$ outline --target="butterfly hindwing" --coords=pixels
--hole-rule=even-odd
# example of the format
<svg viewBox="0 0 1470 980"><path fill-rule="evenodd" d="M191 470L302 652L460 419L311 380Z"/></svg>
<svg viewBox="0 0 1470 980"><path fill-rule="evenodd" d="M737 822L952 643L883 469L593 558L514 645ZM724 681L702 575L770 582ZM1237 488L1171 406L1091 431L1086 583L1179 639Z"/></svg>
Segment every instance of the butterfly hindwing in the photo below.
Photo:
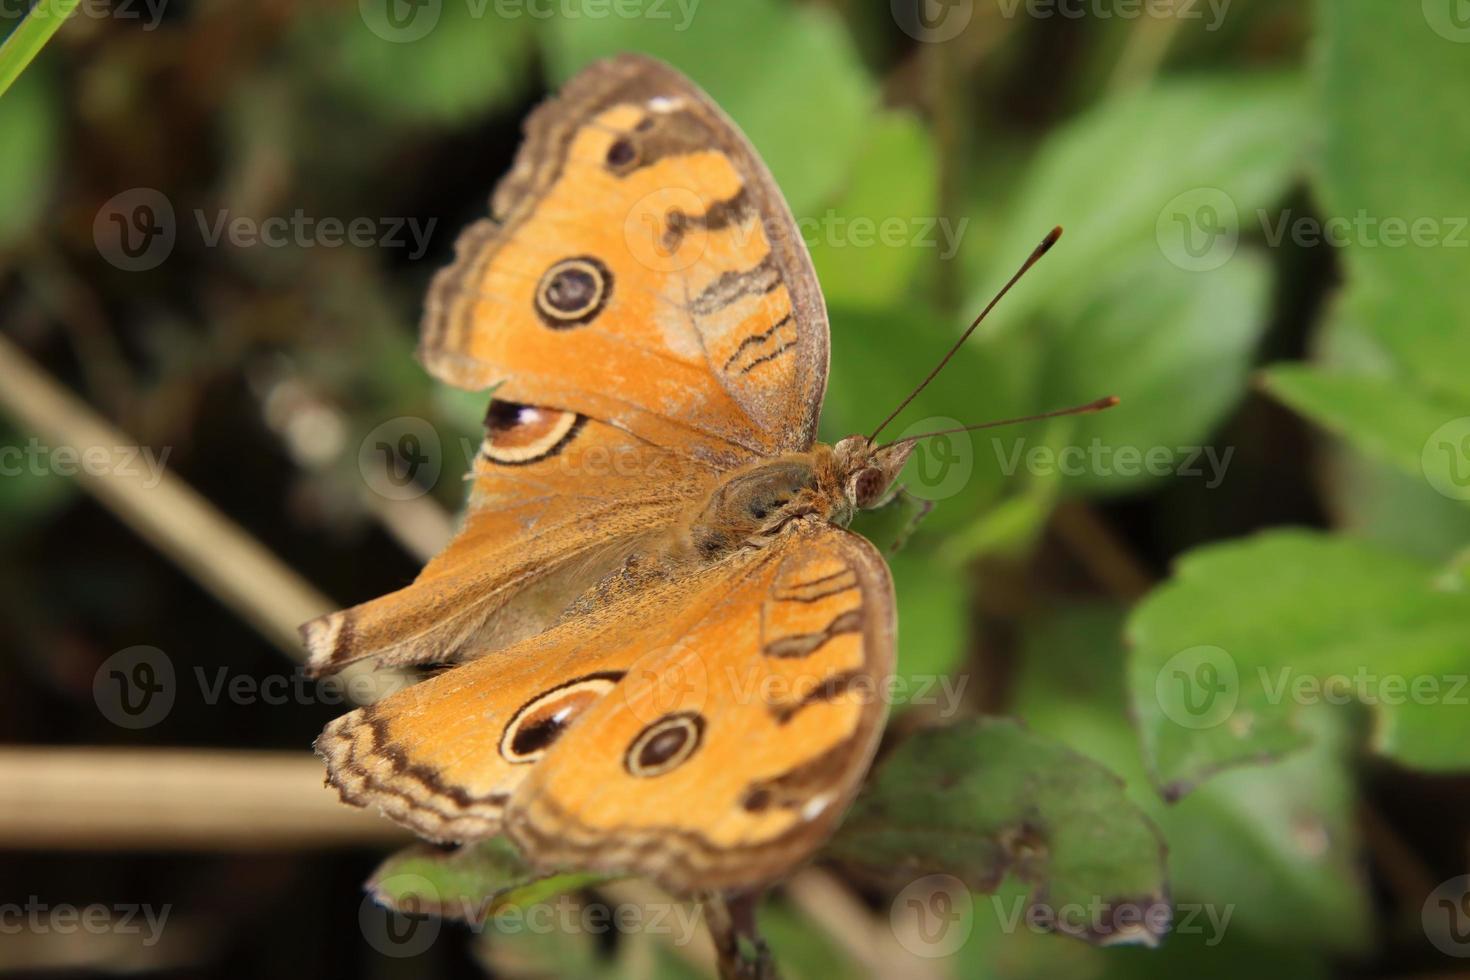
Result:
<svg viewBox="0 0 1470 980"><path fill-rule="evenodd" d="M882 560L866 541L828 524L797 525L738 569L696 625L670 644L653 646L628 672L614 691L560 740L513 795L508 820L509 835L532 857L546 865L590 867L648 875L677 890L742 887L776 879L808 856L828 835L855 792L875 749L885 710L881 696L893 667L895 623L890 579Z"/></svg>
<svg viewBox="0 0 1470 980"><path fill-rule="evenodd" d="M775 879L799 863L829 834L867 769L883 720L882 697L894 654L894 610L888 570L870 544L840 529L815 523L794 525L775 545L712 566L678 589L656 589L447 673L332 723L318 744L333 783L352 802L377 805L418 832L440 840L474 840L506 829L530 859L544 866L592 868L650 876L677 891L746 886Z"/></svg>

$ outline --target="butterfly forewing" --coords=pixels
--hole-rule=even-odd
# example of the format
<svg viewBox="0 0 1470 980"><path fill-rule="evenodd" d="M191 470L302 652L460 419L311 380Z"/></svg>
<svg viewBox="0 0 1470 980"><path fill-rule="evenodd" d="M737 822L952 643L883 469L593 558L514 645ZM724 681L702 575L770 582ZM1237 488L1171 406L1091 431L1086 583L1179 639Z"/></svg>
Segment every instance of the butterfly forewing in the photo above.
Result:
<svg viewBox="0 0 1470 980"><path fill-rule="evenodd" d="M645 57L623 56L587 68L531 117L517 162L494 196L495 221L480 222L460 239L456 263L436 277L426 310L420 353L429 370L451 383L474 389L500 383L499 394L517 401L561 407L614 423L666 447L696 453L722 467L812 445L827 371L828 337L826 314L805 245L771 177L744 137L709 98L674 70Z"/></svg>

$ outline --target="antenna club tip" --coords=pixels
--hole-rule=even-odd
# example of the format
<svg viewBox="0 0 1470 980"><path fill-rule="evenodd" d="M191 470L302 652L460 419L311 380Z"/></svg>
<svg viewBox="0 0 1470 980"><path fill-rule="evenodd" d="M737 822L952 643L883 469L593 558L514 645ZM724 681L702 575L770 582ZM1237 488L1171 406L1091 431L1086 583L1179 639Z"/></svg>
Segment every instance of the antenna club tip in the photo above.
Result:
<svg viewBox="0 0 1470 980"><path fill-rule="evenodd" d="M1090 411L1102 411L1117 406L1120 402L1119 396L1108 396L1093 403L1089 408Z"/></svg>
<svg viewBox="0 0 1470 980"><path fill-rule="evenodd" d="M1060 226L1056 226L1047 234L1038 247L1037 251L1038 255L1044 254L1052 248L1059 240L1063 234L1063 228Z"/></svg>

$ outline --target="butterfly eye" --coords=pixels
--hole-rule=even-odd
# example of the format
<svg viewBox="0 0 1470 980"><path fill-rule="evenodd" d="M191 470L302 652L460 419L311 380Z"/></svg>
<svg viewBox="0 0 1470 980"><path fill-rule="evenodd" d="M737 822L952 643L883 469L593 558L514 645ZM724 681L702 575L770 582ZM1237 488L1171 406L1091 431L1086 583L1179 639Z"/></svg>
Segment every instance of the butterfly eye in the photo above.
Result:
<svg viewBox="0 0 1470 980"><path fill-rule="evenodd" d="M543 693L521 707L506 727L501 737L500 750L502 757L512 764L525 764L539 760L552 743L582 714L610 691L622 675L618 673L602 673L578 679Z"/></svg>
<svg viewBox="0 0 1470 980"><path fill-rule="evenodd" d="M702 739L704 720L699 714L692 712L680 712L664 716L646 727L634 740L627 751L624 762L626 770L635 777L650 778L669 772L683 763L696 751Z"/></svg>
<svg viewBox="0 0 1470 980"><path fill-rule="evenodd" d="M555 329L564 329L588 323L600 313L612 290L612 276L603 263L593 257L584 256L560 260L549 268L538 284L535 296L536 310L544 324Z"/></svg>
<svg viewBox="0 0 1470 980"><path fill-rule="evenodd" d="M859 508L868 508L874 505L882 496L886 488L886 479L884 473L878 467L865 467L852 478L849 488L849 495L854 505Z"/></svg>

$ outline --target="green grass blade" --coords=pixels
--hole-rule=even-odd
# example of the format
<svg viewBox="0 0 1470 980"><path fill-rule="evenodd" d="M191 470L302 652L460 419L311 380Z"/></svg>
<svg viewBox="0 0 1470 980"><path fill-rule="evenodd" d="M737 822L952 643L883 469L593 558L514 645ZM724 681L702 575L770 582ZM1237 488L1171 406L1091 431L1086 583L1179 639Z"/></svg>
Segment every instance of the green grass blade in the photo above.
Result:
<svg viewBox="0 0 1470 980"><path fill-rule="evenodd" d="M0 46L0 95L4 94L15 80L70 15L77 5L78 0L39 0L36 4Z"/></svg>

